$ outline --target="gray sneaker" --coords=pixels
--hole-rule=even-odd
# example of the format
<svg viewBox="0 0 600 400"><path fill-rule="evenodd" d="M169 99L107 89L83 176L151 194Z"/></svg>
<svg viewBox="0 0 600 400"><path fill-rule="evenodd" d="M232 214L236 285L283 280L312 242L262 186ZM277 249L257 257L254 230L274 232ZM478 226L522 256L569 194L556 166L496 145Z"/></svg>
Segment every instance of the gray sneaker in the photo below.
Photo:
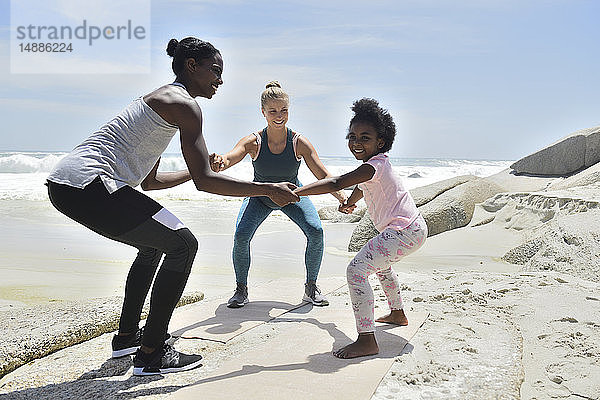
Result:
<svg viewBox="0 0 600 400"><path fill-rule="evenodd" d="M329 302L326 297L322 295L320 289L317 287L316 282L309 282L305 284L305 292L303 297L303 301L309 302L317 306L328 306Z"/></svg>
<svg viewBox="0 0 600 400"><path fill-rule="evenodd" d="M248 297L248 290L246 285L240 284L238 282L235 292L233 296L228 300L227 307L232 308L238 308L242 307L249 302Z"/></svg>

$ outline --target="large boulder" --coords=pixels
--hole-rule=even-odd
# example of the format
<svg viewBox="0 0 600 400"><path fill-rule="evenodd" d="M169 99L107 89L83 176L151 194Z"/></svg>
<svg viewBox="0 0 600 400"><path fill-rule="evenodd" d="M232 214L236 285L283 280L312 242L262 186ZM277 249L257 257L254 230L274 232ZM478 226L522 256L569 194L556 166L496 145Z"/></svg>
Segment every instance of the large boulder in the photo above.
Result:
<svg viewBox="0 0 600 400"><path fill-rule="evenodd" d="M466 182L479 179L479 178L473 175L462 175L430 184L425 186L415 188L409 191L417 206L420 206L431 201L442 193Z"/></svg>
<svg viewBox="0 0 600 400"><path fill-rule="evenodd" d="M560 176L570 174L584 168L590 167L600 161L600 126L579 130L544 148L513 163L511 167L517 174L549 175Z"/></svg>
<svg viewBox="0 0 600 400"><path fill-rule="evenodd" d="M429 232L429 236L431 236L453 229L468 225L471 220L476 204L482 202L492 196L503 191L502 187L485 179L480 178L455 187L441 194L431 201L419 207L420 212L426 220Z"/></svg>

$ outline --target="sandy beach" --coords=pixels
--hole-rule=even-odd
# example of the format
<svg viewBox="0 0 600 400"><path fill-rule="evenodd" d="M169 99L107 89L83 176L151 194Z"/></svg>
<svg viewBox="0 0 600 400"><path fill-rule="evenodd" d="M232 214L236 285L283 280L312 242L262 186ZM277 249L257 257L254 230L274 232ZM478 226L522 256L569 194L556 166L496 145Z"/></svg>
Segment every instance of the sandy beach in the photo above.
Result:
<svg viewBox="0 0 600 400"><path fill-rule="evenodd" d="M427 310L431 315L417 333L403 354L397 357L372 398L377 399L404 399L427 398L443 399L488 398L513 399L598 398L600 377L598 331L600 327L600 291L598 282L554 271L522 271L520 267L500 261L505 248L517 242L522 233L508 233L496 223L480 227L467 227L446 232L429 239L423 249L396 265L403 287L407 310ZM126 380L131 361L106 360L112 334L106 334L77 346L65 349L20 368L1 379L0 390L10 398L55 398L60 392L61 398L77 398L84 394L96 398L165 398L177 388L207 376L229 360L241 357L248 348L278 334L264 324L225 344L208 341L178 341L178 348L203 352L206 362L204 367L190 372L165 376L159 380ZM339 260L325 262L332 272L345 268ZM379 289L377 314L385 311L382 293ZM59 374L49 372L58 366L65 367ZM327 224L325 230L329 234L335 224ZM224 282L224 292L230 291L228 285ZM347 234L352 224L344 227ZM490 246L495 242L502 246Z"/></svg>
<svg viewBox="0 0 600 400"><path fill-rule="evenodd" d="M461 214L447 200L474 193L470 188L475 186L484 199L476 201L467 224L429 237L423 248L394 265L403 283L404 304L409 312L427 312L429 316L400 354L393 355L389 370L382 376L370 376L368 368L356 367L374 382L374 399L600 399L600 248L597 232L600 225L600 187L597 183L598 167L592 166L566 176L526 177L502 173L440 190L427 204L444 201L442 209ZM54 212L44 200L24 207L6 200L2 206L11 211L2 217L2 225L16 227L12 232L2 231L3 255L0 313L7 333L16 328L28 343L38 345L33 327L45 321L57 331L65 320L72 320L74 333L83 313L116 314L132 250L103 239ZM209 340L178 340L175 346L182 350L202 352L205 362L203 368L153 379L133 379L130 360L108 360L111 331L97 332L91 340L63 349L11 370L0 379L0 398L166 398L194 383L229 379L218 371L238 361L244 364L247 352L257 346L287 346L280 341L294 331L289 319L263 322L223 343ZM221 201L218 208L206 202L168 200L162 202L196 232L201 246L186 292L204 294L204 300L178 308L175 315L189 315L188 310L226 298L232 291L233 275L230 264L231 233L240 200ZM298 229L281 213L273 213L254 238L250 288L263 288L285 281L291 301L300 300L304 273L302 258L304 240ZM348 242L359 222L324 222L326 249L320 279L341 278L353 253L347 251ZM347 289L344 285L330 294L342 312L332 326L342 326L353 318L347 303ZM383 314L388 309L376 280L376 315ZM433 225L436 207L421 208ZM19 350L3 348L4 363ZM304 319L319 318L319 310L307 310ZM351 333L343 333L334 342L353 339ZM499 187L492 195L480 188ZM240 369L250 376L258 371ZM519 190L499 190L510 186ZM24 344L13 340L13 347ZM315 370L322 376L328 372Z"/></svg>

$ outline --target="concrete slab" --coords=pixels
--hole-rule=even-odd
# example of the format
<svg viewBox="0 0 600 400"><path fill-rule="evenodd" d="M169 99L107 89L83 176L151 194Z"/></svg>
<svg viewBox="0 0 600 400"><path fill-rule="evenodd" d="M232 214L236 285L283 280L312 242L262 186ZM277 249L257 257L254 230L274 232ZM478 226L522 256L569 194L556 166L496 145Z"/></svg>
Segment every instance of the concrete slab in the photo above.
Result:
<svg viewBox="0 0 600 400"><path fill-rule="evenodd" d="M175 336L191 339L203 339L225 343L240 334L287 312L307 304L302 301L303 289L303 281L296 279L279 279L256 287L249 287L249 303L242 308L234 309L227 308L226 304L229 297L222 297L193 304L179 310L173 315L168 331ZM345 285L346 281L345 277L330 277L319 279L318 284L323 294L328 294Z"/></svg>
<svg viewBox="0 0 600 400"><path fill-rule="evenodd" d="M172 394L168 399L188 399L193 398L212 399L235 398L256 399L274 398L331 399L370 399L397 356L411 350L406 345L426 320L428 313L407 312L410 326L402 327L385 324L377 326L376 335L381 352L373 356L344 360L334 357L331 352L351 342L356 338L354 322L347 295L334 293L330 298L331 306L317 309L309 305L302 306L268 322L269 325L276 324L277 333L266 341L255 346L253 350L244 353L243 359L232 359L225 362L212 374Z"/></svg>

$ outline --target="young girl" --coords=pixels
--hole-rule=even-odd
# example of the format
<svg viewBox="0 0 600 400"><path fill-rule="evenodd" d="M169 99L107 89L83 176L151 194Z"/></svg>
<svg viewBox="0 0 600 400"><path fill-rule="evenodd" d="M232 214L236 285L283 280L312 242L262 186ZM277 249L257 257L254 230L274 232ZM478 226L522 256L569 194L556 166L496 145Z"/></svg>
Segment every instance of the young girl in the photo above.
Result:
<svg viewBox="0 0 600 400"><path fill-rule="evenodd" d="M354 113L347 136L349 151L359 160L364 161L357 169L340 176L323 179L295 190L299 196L327 193L357 184L353 192L346 202L338 207L341 212L350 213L356 208L356 203L364 196L371 217L380 234L371 239L357 254L347 267L347 280L358 332L358 340L334 352L335 357L350 358L377 354L379 350L374 334L375 328L374 322L382 322L400 325L408 325L408 320L404 313L398 278L391 265L418 249L424 242L427 236L427 225L418 210L409 192L405 190L401 182L394 174L386 152L390 150L395 137L395 125L389 113L380 107L376 100L364 98L354 103L352 109ZM374 320L374 296L367 277L375 272L386 295L391 311L388 315Z"/></svg>
<svg viewBox="0 0 600 400"><path fill-rule="evenodd" d="M286 126L288 119L289 97L278 82L270 81L261 95L261 110L268 127L244 137L227 153L222 155L211 154L211 168L216 172L222 171L236 164L249 154L252 159L255 182L291 182L299 186L298 172L302 158L307 166L318 180L331 176L319 158L315 149L306 137L295 132ZM250 243L257 229L273 210L279 209L291 219L303 232L307 239L305 254L306 280L303 300L318 306L325 306L329 304L327 299L321 293L316 283L323 254L323 233L319 216L312 202L306 197L298 202L281 207L266 197L249 197L244 200L237 219L232 256L237 285L233 296L228 302L228 308L242 308L248 301L247 283L250 264ZM332 193L342 205L347 197L342 190Z"/></svg>

